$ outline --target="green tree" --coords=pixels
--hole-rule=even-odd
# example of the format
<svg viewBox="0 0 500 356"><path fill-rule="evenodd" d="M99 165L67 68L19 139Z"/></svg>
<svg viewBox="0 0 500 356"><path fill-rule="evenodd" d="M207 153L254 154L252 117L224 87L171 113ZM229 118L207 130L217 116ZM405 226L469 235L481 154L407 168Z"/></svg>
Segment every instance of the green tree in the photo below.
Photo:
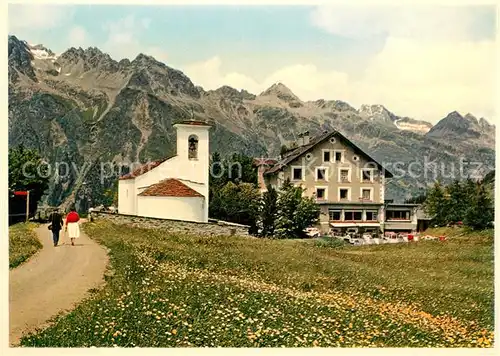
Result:
<svg viewBox="0 0 500 356"><path fill-rule="evenodd" d="M427 194L427 198L424 204L424 209L426 213L432 217L432 224L440 226L445 226L447 223L447 209L446 196L447 192L440 182L438 181L428 190Z"/></svg>
<svg viewBox="0 0 500 356"><path fill-rule="evenodd" d="M209 174L209 216L216 219L224 219L224 214L221 203L220 191L227 182L227 174L224 174L224 169L222 159L218 152L214 152L211 157L210 163Z"/></svg>
<svg viewBox="0 0 500 356"><path fill-rule="evenodd" d="M106 206L110 206L112 205L116 207L118 203L118 180L116 180L116 181L111 187L111 188L105 190L103 194L104 199L103 204Z"/></svg>
<svg viewBox="0 0 500 356"><path fill-rule="evenodd" d="M283 156L288 150L288 149L286 145L282 145L280 149L280 156Z"/></svg>
<svg viewBox="0 0 500 356"><path fill-rule="evenodd" d="M228 179L234 182L239 182L252 183L257 184L257 169L254 165L253 158L239 153L235 153L226 163L226 167L228 171Z"/></svg>
<svg viewBox="0 0 500 356"><path fill-rule="evenodd" d="M227 174L224 174L224 163L219 153L218 152L214 152L211 157L210 163L209 176L210 186L214 186L221 187L227 183Z"/></svg>
<svg viewBox="0 0 500 356"><path fill-rule="evenodd" d="M250 233L255 234L257 227L257 222L259 210L260 198L260 192L252 183L244 183L236 184L232 182L228 182L221 190L217 192L216 197L219 208L218 213L222 216L219 218L227 221L246 225L250 226Z"/></svg>
<svg viewBox="0 0 500 356"><path fill-rule="evenodd" d="M277 204L278 210L278 217L276 223L276 237L283 238L304 237L304 229L316 223L319 217L319 208L314 199L302 196L303 192L303 188L293 186L288 179L284 183L279 193Z"/></svg>
<svg viewBox="0 0 500 356"><path fill-rule="evenodd" d="M257 170L253 163L253 158L242 154L234 154L228 159L223 159L218 152L214 152L211 157L209 177L210 185L209 200L210 198L209 213L210 217L217 219L225 220L233 222L240 222L241 218L234 215L227 216L227 210L233 209L233 202L231 197L227 195L229 192L227 187L223 194L222 190L227 186L228 182L232 182L237 186L241 183L248 183L257 188ZM247 189L245 185L238 189Z"/></svg>
<svg viewBox="0 0 500 356"><path fill-rule="evenodd" d="M494 205L492 200L488 192L487 192L485 184L477 183L476 190L476 194L474 198L470 201L470 205L466 213L464 224L470 228L474 230L481 230L490 227L492 221L494 221Z"/></svg>
<svg viewBox="0 0 500 356"><path fill-rule="evenodd" d="M456 180L451 185L447 186L447 190L449 194L449 204L448 202L450 208L447 213L447 221L453 223L464 220L469 204L470 197L467 187L467 183Z"/></svg>
<svg viewBox="0 0 500 356"><path fill-rule="evenodd" d="M260 214L260 221L262 229L261 235L265 237L274 236L275 227L278 211L277 203L278 195L277 191L270 185L267 186L267 191L263 194L262 198Z"/></svg>
<svg viewBox="0 0 500 356"><path fill-rule="evenodd" d="M49 184L49 167L44 162L41 156L36 150L28 149L23 146L19 146L14 148L10 148L8 154L9 164L8 181L9 191L30 191L30 216L35 211L38 204L48 188Z"/></svg>

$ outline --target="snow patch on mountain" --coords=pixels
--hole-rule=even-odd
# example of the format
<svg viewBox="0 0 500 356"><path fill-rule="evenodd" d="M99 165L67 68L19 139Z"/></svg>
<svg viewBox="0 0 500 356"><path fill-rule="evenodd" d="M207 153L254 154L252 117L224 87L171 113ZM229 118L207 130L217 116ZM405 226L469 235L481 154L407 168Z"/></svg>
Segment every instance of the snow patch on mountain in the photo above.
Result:
<svg viewBox="0 0 500 356"><path fill-rule="evenodd" d="M28 47L31 53L34 57L35 59L46 60L51 60L53 63L57 58L58 56L49 49L46 48L42 45L36 45L28 44Z"/></svg>
<svg viewBox="0 0 500 356"><path fill-rule="evenodd" d="M408 122L403 119L399 119L394 122L394 123L397 128L401 130L414 131L412 132L422 133L424 134L428 132L432 126L428 124L424 124Z"/></svg>

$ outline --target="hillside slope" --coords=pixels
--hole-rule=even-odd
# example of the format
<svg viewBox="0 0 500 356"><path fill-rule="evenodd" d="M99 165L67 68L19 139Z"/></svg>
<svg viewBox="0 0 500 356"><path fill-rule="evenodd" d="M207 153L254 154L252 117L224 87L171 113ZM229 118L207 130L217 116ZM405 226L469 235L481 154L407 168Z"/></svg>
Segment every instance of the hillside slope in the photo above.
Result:
<svg viewBox="0 0 500 356"><path fill-rule="evenodd" d="M38 149L55 171L58 162L60 173L58 178L54 173L47 199L48 204L70 203L90 199L93 205L103 202L103 192L112 186L123 167L133 162L145 162L165 157L175 151L175 131L171 125L174 120L191 118L208 119L216 122L211 134L210 149L226 155L236 152L257 156L277 156L282 145L292 142L298 133L308 130L312 133L334 128L340 131L398 175L413 162L421 162L412 166L414 174L393 179L388 185L387 199L403 200L408 194L415 193L433 179L433 174L423 175L424 160L445 164L444 174L448 174L453 163L457 174L460 160L484 163L481 172L487 172L494 168L494 127L481 118L472 129L463 131L461 121L457 124L452 113L435 126L421 120L397 116L381 105L363 105L359 110L340 100L302 101L282 83L277 83L258 95L236 90L227 86L207 91L196 85L181 71L171 68L149 56L141 54L131 61L125 59L118 62L96 48L81 49L71 48L58 56L42 45L33 46L10 35L8 44L9 66L9 146L23 145ZM101 177L102 166L111 167L112 162L114 175L107 172ZM83 181L91 189L85 192L82 188Z"/></svg>

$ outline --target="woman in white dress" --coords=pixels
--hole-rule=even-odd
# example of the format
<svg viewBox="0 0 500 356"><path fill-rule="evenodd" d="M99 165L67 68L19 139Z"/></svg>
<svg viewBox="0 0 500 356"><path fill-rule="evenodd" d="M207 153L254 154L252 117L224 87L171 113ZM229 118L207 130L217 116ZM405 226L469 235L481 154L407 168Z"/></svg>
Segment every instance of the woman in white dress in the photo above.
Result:
<svg viewBox="0 0 500 356"><path fill-rule="evenodd" d="M80 235L79 222L80 218L75 208L71 208L71 212L67 215L66 220L66 231L71 241L71 245L75 246L74 245L74 240L80 237Z"/></svg>

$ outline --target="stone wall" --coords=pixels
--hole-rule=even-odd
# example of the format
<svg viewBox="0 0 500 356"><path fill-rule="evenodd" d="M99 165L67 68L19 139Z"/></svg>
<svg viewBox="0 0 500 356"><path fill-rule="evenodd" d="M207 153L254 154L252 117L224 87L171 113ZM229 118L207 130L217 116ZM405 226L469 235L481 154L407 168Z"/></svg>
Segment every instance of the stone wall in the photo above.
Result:
<svg viewBox="0 0 500 356"><path fill-rule="evenodd" d="M199 236L230 236L234 235L241 236L249 236L248 230L248 226L230 223L222 221L212 220L208 223L201 223L176 220L161 219L133 216L109 213L105 212L92 212L89 218L93 221L104 220L108 220L116 224L149 229L163 229L169 232L176 233L191 234Z"/></svg>

